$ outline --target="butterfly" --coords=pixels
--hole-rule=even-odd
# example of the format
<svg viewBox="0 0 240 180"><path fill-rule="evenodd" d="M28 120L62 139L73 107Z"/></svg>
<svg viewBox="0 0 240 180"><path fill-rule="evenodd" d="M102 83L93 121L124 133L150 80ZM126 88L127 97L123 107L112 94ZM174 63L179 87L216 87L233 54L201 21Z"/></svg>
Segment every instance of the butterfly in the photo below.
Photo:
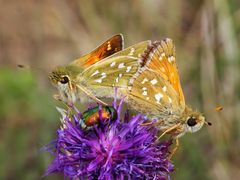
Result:
<svg viewBox="0 0 240 180"><path fill-rule="evenodd" d="M156 124L163 133L164 134L168 133L177 138L182 136L187 132L197 132L205 124L209 124L205 120L204 116L187 105L185 103L184 95L181 86L180 79L176 62L176 56L175 47L172 40L168 38L165 39L160 41L151 42L141 57L141 66L138 71L130 80L128 85L127 102L130 106L139 112L146 114L152 119L156 119Z"/></svg>
<svg viewBox="0 0 240 180"><path fill-rule="evenodd" d="M92 52L78 59L67 65L63 66L59 66L52 71L49 76L50 80L58 89L59 93L55 98L68 103L73 103L79 100L83 103L88 102L94 100L102 104L106 105L106 103L99 99L103 98L114 97L114 93L113 88L117 87L119 86L121 90L127 89L129 80L138 70L140 62L139 61L141 55L147 47L150 42L146 41L136 44L125 49L123 49L123 36L120 34L114 36L106 41Z"/></svg>

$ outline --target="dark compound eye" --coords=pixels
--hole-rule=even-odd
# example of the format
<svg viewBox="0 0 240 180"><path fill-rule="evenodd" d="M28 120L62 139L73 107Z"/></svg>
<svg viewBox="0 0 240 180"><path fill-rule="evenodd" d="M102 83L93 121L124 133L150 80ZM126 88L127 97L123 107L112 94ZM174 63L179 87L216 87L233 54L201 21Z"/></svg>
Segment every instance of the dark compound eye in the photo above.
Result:
<svg viewBox="0 0 240 180"><path fill-rule="evenodd" d="M190 127L195 126L197 124L196 119L195 117L190 117L189 119L188 117L187 123Z"/></svg>
<svg viewBox="0 0 240 180"><path fill-rule="evenodd" d="M67 76L63 76L61 80L59 81L63 84L65 84L69 82L69 78Z"/></svg>

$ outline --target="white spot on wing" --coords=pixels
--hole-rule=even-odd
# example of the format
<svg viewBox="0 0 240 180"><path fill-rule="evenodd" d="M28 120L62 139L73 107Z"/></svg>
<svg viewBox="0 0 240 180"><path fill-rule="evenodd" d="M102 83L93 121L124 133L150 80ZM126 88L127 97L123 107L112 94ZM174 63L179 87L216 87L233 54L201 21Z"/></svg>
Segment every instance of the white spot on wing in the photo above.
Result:
<svg viewBox="0 0 240 180"><path fill-rule="evenodd" d="M162 88L165 93L167 91L167 87L165 86Z"/></svg>
<svg viewBox="0 0 240 180"><path fill-rule="evenodd" d="M103 79L107 77L106 73L104 72L100 75L102 75L101 79Z"/></svg>
<svg viewBox="0 0 240 180"><path fill-rule="evenodd" d="M142 88L143 91L148 89L145 87Z"/></svg>
<svg viewBox="0 0 240 180"><path fill-rule="evenodd" d="M154 54L153 52L149 54L148 60L153 58Z"/></svg>
<svg viewBox="0 0 240 180"><path fill-rule="evenodd" d="M132 56L135 50L134 48L131 48L130 53L128 55Z"/></svg>
<svg viewBox="0 0 240 180"><path fill-rule="evenodd" d="M111 45L109 41L107 42L108 44L107 49L108 51L111 50Z"/></svg>
<svg viewBox="0 0 240 180"><path fill-rule="evenodd" d="M152 85L155 85L158 81L155 79L154 79L150 81Z"/></svg>
<svg viewBox="0 0 240 180"><path fill-rule="evenodd" d="M132 66L128 66L126 72L130 72L130 71L132 68Z"/></svg>
<svg viewBox="0 0 240 180"><path fill-rule="evenodd" d="M157 93L156 95L155 93L155 98L158 104L159 102L160 104L160 101L163 96L161 93Z"/></svg>
<svg viewBox="0 0 240 180"><path fill-rule="evenodd" d="M95 82L102 83L102 79L101 78L96 80L95 81Z"/></svg>
<svg viewBox="0 0 240 180"><path fill-rule="evenodd" d="M170 63L175 61L175 57L173 56L169 57L168 58L169 63Z"/></svg>
<svg viewBox="0 0 240 180"><path fill-rule="evenodd" d="M91 77L98 74L99 72L97 69L91 76Z"/></svg>
<svg viewBox="0 0 240 180"><path fill-rule="evenodd" d="M119 70L121 68L123 68L125 67L124 63L120 63L118 66Z"/></svg>
<svg viewBox="0 0 240 180"><path fill-rule="evenodd" d="M141 83L142 84L143 84L149 80L146 78L145 77Z"/></svg>
<svg viewBox="0 0 240 180"><path fill-rule="evenodd" d="M115 81L116 81L117 84L119 82L119 78L117 77Z"/></svg>
<svg viewBox="0 0 240 180"><path fill-rule="evenodd" d="M147 91L143 91L142 95L146 96L147 95Z"/></svg>
<svg viewBox="0 0 240 180"><path fill-rule="evenodd" d="M169 97L168 96L169 102L170 103L172 103L172 99Z"/></svg>
<svg viewBox="0 0 240 180"><path fill-rule="evenodd" d="M132 77L129 81L129 84L133 84L133 83L135 79L133 78Z"/></svg>
<svg viewBox="0 0 240 180"><path fill-rule="evenodd" d="M111 63L110 66L110 67L114 67L116 63L115 61Z"/></svg>
<svg viewBox="0 0 240 180"><path fill-rule="evenodd" d="M122 77L122 73L121 74L120 72L119 77Z"/></svg>

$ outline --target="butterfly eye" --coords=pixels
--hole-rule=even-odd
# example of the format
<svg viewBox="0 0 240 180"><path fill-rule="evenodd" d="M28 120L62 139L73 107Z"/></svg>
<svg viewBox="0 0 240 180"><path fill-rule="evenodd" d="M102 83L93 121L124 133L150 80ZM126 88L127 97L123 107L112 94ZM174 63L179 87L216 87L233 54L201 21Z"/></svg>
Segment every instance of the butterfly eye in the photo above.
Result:
<svg viewBox="0 0 240 180"><path fill-rule="evenodd" d="M197 124L196 119L195 117L191 117L187 119L187 123L189 127L190 126L191 127L196 125Z"/></svg>
<svg viewBox="0 0 240 180"><path fill-rule="evenodd" d="M69 82L69 78L67 76L63 76L61 80L59 81L63 84L65 84Z"/></svg>

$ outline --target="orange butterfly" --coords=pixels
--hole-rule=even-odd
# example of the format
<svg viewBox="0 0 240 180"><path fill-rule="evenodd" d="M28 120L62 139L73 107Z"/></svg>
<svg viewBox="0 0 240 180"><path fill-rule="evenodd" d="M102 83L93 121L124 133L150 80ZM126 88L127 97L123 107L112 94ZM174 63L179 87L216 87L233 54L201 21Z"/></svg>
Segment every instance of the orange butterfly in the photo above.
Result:
<svg viewBox="0 0 240 180"><path fill-rule="evenodd" d="M160 130L164 131L164 134L169 133L177 138L183 135L187 132L196 132L205 124L209 124L205 121L205 117L200 113L191 109L190 107L185 104L184 97L180 82L179 74L177 69L175 47L172 40L168 38L161 41L152 42L144 53L141 58L141 66L138 72L130 79L127 97L127 102L135 109L139 112L147 114L150 118L158 120L156 123Z"/></svg>

